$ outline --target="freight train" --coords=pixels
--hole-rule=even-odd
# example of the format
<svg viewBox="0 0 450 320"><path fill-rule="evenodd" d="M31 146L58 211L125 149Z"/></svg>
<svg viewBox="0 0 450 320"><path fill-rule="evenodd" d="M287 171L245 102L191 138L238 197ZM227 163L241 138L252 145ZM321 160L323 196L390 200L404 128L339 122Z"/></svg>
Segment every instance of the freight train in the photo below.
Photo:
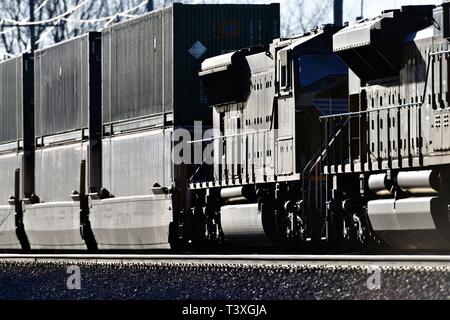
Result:
<svg viewBox="0 0 450 320"><path fill-rule="evenodd" d="M106 28L0 63L0 251L124 252L166 249L189 251L253 248L287 249L299 252L378 249L386 247L398 250L450 250L449 144L448 41L450 34L450 2L437 6L408 6L384 12L379 16L343 26L325 25L297 37L280 38L280 5L174 5Z"/></svg>

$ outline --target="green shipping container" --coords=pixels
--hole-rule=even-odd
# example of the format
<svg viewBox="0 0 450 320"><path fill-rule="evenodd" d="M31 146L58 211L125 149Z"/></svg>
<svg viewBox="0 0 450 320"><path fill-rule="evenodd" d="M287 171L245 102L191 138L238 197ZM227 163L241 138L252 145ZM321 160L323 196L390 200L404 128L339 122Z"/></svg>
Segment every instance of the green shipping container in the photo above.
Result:
<svg viewBox="0 0 450 320"><path fill-rule="evenodd" d="M103 124L122 125L127 122L140 123L140 127L153 124L172 122L176 125L190 125L195 120L209 121L211 115L198 73L202 62L207 58L250 46L267 45L280 36L280 4L260 5L186 5L177 3L158 11L155 11L138 18L114 25L103 31Z"/></svg>

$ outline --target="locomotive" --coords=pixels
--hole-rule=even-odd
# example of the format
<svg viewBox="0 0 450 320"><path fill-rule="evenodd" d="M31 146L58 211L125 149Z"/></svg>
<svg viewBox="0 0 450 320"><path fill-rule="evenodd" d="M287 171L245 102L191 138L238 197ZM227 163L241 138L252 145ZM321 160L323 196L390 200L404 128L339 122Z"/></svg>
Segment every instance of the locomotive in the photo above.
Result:
<svg viewBox="0 0 450 320"><path fill-rule="evenodd" d="M437 6L411 6L385 11L378 17L356 21L345 26L324 25L299 36L280 38L279 5L185 5L176 3L171 6L37 51L0 63L0 195L0 250L22 251L93 252L113 251L122 252L171 248L175 251L256 247L330 251L340 248L377 249L387 246L400 250L448 250L450 243L449 149L448 38L450 34L450 2ZM178 141L180 131L189 133L189 141Z"/></svg>
<svg viewBox="0 0 450 320"><path fill-rule="evenodd" d="M324 167L331 186L327 195L327 214L340 231L338 238L366 244L375 238L396 250L448 250L450 243L449 154L450 150L448 68L450 55L448 41L450 34L450 3L444 3L439 6L408 6L398 10L390 10L375 18L361 21L338 32L334 37L334 50L350 68L349 113L323 118L323 130L327 139L325 151Z"/></svg>
<svg viewBox="0 0 450 320"><path fill-rule="evenodd" d="M208 142L213 145L214 164L208 180L194 176L190 188L193 193L192 210L196 226L202 229L195 232L197 242L203 243L230 244L235 247L247 244L263 247L268 245L287 246L302 246L319 245L326 236L326 221L323 208L324 201L318 195L323 193L320 164L315 158L321 142L319 117L324 114L341 113L347 110L348 69L332 50L332 37L340 28L329 24L297 37L275 40L270 46L245 49L206 60L202 65L201 75L209 102L213 107L213 121L214 133Z"/></svg>

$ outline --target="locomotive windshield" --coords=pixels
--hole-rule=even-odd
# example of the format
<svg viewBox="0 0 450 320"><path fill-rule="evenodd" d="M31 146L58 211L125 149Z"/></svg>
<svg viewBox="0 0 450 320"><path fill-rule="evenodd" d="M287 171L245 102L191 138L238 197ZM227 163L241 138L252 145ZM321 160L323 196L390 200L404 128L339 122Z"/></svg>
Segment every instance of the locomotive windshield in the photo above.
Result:
<svg viewBox="0 0 450 320"><path fill-rule="evenodd" d="M306 87L320 80L330 76L346 76L348 72L348 68L336 55L318 54L310 54L308 55L301 55L298 60L299 83L300 87Z"/></svg>

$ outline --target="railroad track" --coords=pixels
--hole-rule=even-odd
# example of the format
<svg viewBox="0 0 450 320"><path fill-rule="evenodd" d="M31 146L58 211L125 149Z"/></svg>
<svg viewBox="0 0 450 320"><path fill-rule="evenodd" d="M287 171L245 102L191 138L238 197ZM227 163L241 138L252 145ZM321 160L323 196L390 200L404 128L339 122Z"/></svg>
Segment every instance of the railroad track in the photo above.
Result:
<svg viewBox="0 0 450 320"><path fill-rule="evenodd" d="M381 299L450 299L450 256L359 256L329 255L325 256L305 255L173 255L166 254L152 255L52 255L48 254L32 255L4 254L0 256L0 297L16 299L104 299L185 300L278 300ZM70 290L67 283L68 279L76 279L77 275L82 288L76 291ZM21 290L11 290L11 282L15 287Z"/></svg>
<svg viewBox="0 0 450 320"><path fill-rule="evenodd" d="M310 255L81 255L77 254L63 255L56 255L44 254L34 255L0 254L0 262L33 263L89 264L139 265L154 266L187 266L196 267L215 266L220 267L249 266L288 267L363 267L426 268L447 268L450 272L450 256L436 255L428 256L420 255L379 255L375 256L347 255L328 255L324 256Z"/></svg>

